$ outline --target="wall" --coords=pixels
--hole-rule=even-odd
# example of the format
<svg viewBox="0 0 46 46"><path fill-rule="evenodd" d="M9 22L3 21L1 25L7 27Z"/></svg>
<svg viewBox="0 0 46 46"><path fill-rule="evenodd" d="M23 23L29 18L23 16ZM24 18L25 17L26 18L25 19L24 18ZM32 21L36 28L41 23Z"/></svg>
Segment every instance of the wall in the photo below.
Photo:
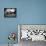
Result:
<svg viewBox="0 0 46 46"><path fill-rule="evenodd" d="M17 27L18 24L46 24L46 0L0 0L0 44L7 44L8 42L7 35L8 37L9 32L16 32L17 33L18 32ZM4 8L12 8L10 7L17 8L17 17L15 18L4 18ZM16 41L17 43L17 40Z"/></svg>

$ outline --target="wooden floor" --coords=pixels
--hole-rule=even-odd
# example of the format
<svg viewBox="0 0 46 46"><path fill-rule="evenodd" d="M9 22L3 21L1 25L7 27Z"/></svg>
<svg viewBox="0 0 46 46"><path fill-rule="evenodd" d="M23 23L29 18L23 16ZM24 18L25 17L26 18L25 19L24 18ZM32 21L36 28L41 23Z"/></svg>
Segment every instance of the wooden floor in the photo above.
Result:
<svg viewBox="0 0 46 46"><path fill-rule="evenodd" d="M46 46L46 42L42 41L36 41L32 42L31 40L25 41L26 40L21 40L20 42L20 46Z"/></svg>
<svg viewBox="0 0 46 46"><path fill-rule="evenodd" d="M26 40L21 40L19 44L12 45L15 46L46 46L46 42L38 41L32 42L31 40L25 41ZM8 44L0 44L0 46L8 46ZM11 46L11 45L10 44L10 46Z"/></svg>

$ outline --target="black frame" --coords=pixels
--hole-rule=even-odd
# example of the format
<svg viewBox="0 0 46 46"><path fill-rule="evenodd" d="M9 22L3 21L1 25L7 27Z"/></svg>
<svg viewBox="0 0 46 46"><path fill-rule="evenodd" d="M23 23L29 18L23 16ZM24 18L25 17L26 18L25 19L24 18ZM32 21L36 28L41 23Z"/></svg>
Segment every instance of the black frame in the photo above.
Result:
<svg viewBox="0 0 46 46"><path fill-rule="evenodd" d="M11 17L9 18L15 17L16 19L17 13L17 8L4 8L4 17L9 17L7 18ZM13 12L11 12L10 16L8 12L5 11L8 9L15 9L15 10L14 14ZM5 14L5 12L6 12L6 13ZM13 14L13 15L12 16L12 14Z"/></svg>

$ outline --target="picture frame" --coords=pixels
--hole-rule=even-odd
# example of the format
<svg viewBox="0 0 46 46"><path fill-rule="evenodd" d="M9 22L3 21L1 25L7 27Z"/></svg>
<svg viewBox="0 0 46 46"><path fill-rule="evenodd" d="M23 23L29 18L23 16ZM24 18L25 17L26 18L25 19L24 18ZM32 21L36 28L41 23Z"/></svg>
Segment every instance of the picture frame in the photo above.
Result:
<svg viewBox="0 0 46 46"><path fill-rule="evenodd" d="M26 40L37 41L46 41L46 24L19 24L18 27L18 39L19 37L18 41L21 42L19 41L23 40L26 41L24 40L28 41ZM25 31L26 31L26 32L25 33Z"/></svg>
<svg viewBox="0 0 46 46"><path fill-rule="evenodd" d="M11 17L15 17L16 19L17 13L17 9L15 8L4 8L4 17L9 17L7 18Z"/></svg>

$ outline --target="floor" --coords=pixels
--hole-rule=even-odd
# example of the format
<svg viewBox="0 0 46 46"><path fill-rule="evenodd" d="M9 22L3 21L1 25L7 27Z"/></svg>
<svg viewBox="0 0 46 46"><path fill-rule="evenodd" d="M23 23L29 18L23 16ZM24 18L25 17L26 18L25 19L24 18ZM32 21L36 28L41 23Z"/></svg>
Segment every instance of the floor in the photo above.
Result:
<svg viewBox="0 0 46 46"><path fill-rule="evenodd" d="M20 45L21 46L46 46L46 42L44 41L36 41L32 42L31 40L25 41L26 40L21 40Z"/></svg>
<svg viewBox="0 0 46 46"><path fill-rule="evenodd" d="M25 41L26 40L21 40L19 44L19 45L18 44L14 44L14 46L41 46L46 46L46 42L44 41L36 41L32 42L31 40ZM0 46L9 46L6 44L0 44ZM11 45L10 44L10 46L11 46Z"/></svg>
<svg viewBox="0 0 46 46"><path fill-rule="evenodd" d="M0 46L8 46L8 44L0 44ZM14 44L16 45L9 45L12 46L18 46L18 44Z"/></svg>

